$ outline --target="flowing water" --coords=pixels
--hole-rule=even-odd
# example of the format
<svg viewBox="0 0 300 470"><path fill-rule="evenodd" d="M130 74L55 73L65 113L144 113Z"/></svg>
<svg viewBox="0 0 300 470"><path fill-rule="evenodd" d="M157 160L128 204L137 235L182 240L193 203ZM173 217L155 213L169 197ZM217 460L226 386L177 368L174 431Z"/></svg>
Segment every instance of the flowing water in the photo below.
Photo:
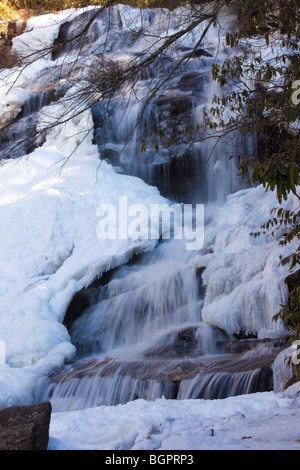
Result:
<svg viewBox="0 0 300 470"><path fill-rule="evenodd" d="M112 273L106 284L84 290L74 299L67 318L73 318L77 305L84 306L83 311L70 326L71 342L77 346L78 359L63 371L42 381L38 390L38 400L51 399L54 410L79 409L102 405L114 405L138 398L150 400L164 396L169 399L203 398L212 399L272 389L272 372L270 367L279 349L272 342L263 343L253 340L240 341L230 337L224 332L210 327L201 321L201 311L205 290L201 283L201 275L189 262L192 255L187 253L182 243L174 240L160 244L154 252L145 254L130 265L122 267Z"/></svg>
<svg viewBox="0 0 300 470"><path fill-rule="evenodd" d="M101 405L114 405L138 398L152 400L163 396L172 399L202 398L211 399L272 389L271 365L278 351L275 342L260 342L254 339L239 340L203 323L200 314L206 292L201 280L201 269L193 267L191 260L195 253L186 250L183 240L164 240L153 252L143 254L126 265L115 270L75 296L66 314L65 323L69 330L72 342L77 348L77 358L61 371L40 381L36 394L36 401L51 400L54 411L81 409ZM178 59L193 49L193 40L187 38L142 72L134 89L124 90L121 96L102 100L92 108L94 124L94 141L98 146L101 158L110 161L118 171L143 178L147 183L157 186L163 195L174 201L186 203L222 203L227 195L242 188L242 183L237 176L237 164L235 158L228 158L236 153L234 136L215 147L215 139L191 144L195 137L195 126L201 127L203 107L209 104L217 87L208 74L218 46L213 40L198 48L190 59L177 68L151 101L145 106L146 94L171 70ZM76 56L76 74L80 77L80 66L102 61L104 56L114 61L136 60L145 48L145 37L132 24L140 17L130 8L126 15L123 7L109 9L95 20L85 43ZM20 126L36 125L35 117L42 108L66 94L66 84L60 85L54 71L46 70L39 78L39 88L24 105L22 113L7 133L6 140L2 142L2 152L11 145ZM158 41L159 33L175 27L176 21L157 10L143 12L143 28L149 33L148 41ZM73 41L62 47L59 38L68 38L92 13L88 13L61 27L53 60L63 58L79 50ZM45 89L41 85L48 82L51 71L52 86ZM90 73L90 84L95 86L95 74ZM242 143L253 150L254 142ZM30 142L27 152L39 142Z"/></svg>

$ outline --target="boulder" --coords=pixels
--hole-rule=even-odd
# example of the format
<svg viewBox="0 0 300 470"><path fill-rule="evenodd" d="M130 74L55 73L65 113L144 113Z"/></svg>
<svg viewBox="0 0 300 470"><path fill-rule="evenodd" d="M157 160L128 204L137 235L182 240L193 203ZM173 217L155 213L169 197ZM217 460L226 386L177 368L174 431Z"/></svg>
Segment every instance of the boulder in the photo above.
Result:
<svg viewBox="0 0 300 470"><path fill-rule="evenodd" d="M46 450L48 445L49 437L49 428L52 408L50 402L44 402L35 405L27 406L16 406L0 410L0 450Z"/></svg>
<svg viewBox="0 0 300 470"><path fill-rule="evenodd" d="M32 422L27 424L12 426L5 427L0 429L0 450L34 450L35 426Z"/></svg>
<svg viewBox="0 0 300 470"><path fill-rule="evenodd" d="M11 39L18 35L19 35L23 34L26 28L27 21L28 20L19 18L17 19L11 20L9 24L8 25L8 34L7 32L8 39Z"/></svg>

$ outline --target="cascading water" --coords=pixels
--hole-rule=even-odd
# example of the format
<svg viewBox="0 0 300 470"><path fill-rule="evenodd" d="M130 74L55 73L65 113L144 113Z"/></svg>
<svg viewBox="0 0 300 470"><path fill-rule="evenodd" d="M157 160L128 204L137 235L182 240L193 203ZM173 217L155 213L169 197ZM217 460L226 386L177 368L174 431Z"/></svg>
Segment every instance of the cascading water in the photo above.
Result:
<svg viewBox="0 0 300 470"><path fill-rule="evenodd" d="M138 398L152 400L163 396L168 399L207 398L224 398L228 396L271 389L271 372L270 365L275 356L270 344L258 352L248 351L252 343L245 342L243 353L234 354L229 346L229 337L224 333L201 322L201 309L205 292L201 285L201 276L197 278L196 270L189 262L193 255L185 250L183 243L172 240L160 244L154 252L143 255L140 260L117 270L106 285L85 290L85 299L90 305L70 327L71 340L77 347L78 359L59 374L41 381L37 396L38 400L51 399L54 410L79 409L102 405L114 405Z"/></svg>
<svg viewBox="0 0 300 470"><path fill-rule="evenodd" d="M201 313L205 290L201 283L201 269L196 269L191 261L196 253L186 250L184 240L161 241L155 250L112 272L108 281L86 289L75 296L65 318L73 344L77 347L77 359L59 373L41 380L36 391L36 401L51 399L54 411L86 408L101 405L114 405L138 398L154 399L160 397L183 399L188 398L223 398L227 396L270 389L271 373L270 365L276 354L271 345L264 345L264 354L255 351L256 343L246 340L239 354L234 352L236 340L222 331L210 327L202 322ZM193 50L194 38L187 36L143 73L134 89L123 90L122 95L102 100L92 108L94 124L94 141L98 146L101 159L107 159L120 171L143 178L147 183L157 186L165 197L185 203L211 203L222 200L230 193L241 188L241 184L236 175L236 161L227 157L233 153L232 143L219 145L212 154L214 140L190 145L195 135L189 124L202 125L202 108L209 103L215 86L209 77L209 71L216 53L216 43L212 41L194 50L188 61L182 63L158 92L152 101L145 106L145 99L149 93L172 68L177 60ZM104 57L114 63L134 60L151 47L163 32L164 37L176 28L176 19L160 10L145 10L141 16L134 10L121 6L107 10L95 20L83 48L79 49L73 40L62 46L61 38L66 39L91 16L91 11L61 26L52 59L67 63L72 54L76 54L76 74L84 76L87 57L92 65ZM48 104L49 92L38 96L33 93L31 102L24 105L20 121ZM88 79L95 81L96 73ZM67 91L62 87L59 92L63 94ZM79 297L84 300L80 309ZM145 144L141 152L141 140Z"/></svg>

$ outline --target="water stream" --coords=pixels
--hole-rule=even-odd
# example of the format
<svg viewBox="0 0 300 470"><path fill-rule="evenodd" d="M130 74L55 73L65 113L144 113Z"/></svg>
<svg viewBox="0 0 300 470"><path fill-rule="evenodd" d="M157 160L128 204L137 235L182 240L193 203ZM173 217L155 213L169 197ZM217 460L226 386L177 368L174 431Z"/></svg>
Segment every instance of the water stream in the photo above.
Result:
<svg viewBox="0 0 300 470"><path fill-rule="evenodd" d="M77 348L77 355L73 363L65 366L62 371L40 380L36 393L36 401L51 400L54 411L81 409L101 405L115 405L139 398L150 400L164 396L170 399L204 398L211 399L272 389L272 363L278 351L278 343L247 338L240 340L202 322L201 313L205 292L200 271L191 262L194 252L187 251L183 240L161 241L153 252L144 254L127 265L115 270L75 296L66 314L65 323L69 330L72 342ZM94 124L94 142L98 145L100 158L110 161L118 171L137 176L158 187L162 194L173 202L211 204L221 204L227 196L244 186L237 176L237 160L227 158L236 153L234 136L218 145L213 153L214 141L208 140L190 145L196 134L188 126L202 124L202 108L210 102L217 87L208 74L218 45L213 39L197 50L189 61L182 64L146 107L136 126L148 92L174 64L178 57L188 53L193 48L193 38L186 38L173 50L169 50L159 63L155 63L141 75L134 92L129 91L110 99L100 101L92 109ZM90 65L105 54L112 60L135 60L143 50L146 41L133 25L133 9L125 14L124 7L114 8L97 18L87 38L86 46L76 58L78 70L87 63L87 53ZM2 143L2 152L9 146L23 124L35 127L35 115L50 102L63 96L66 91L55 79L53 86L33 93ZM157 10L144 12L144 28L153 34L148 37L157 40L160 31L166 32L166 20L171 30L177 23ZM87 19L88 13L61 27L59 37L67 37ZM59 46L59 40L53 59L58 59L76 51L76 44L70 42L67 49ZM145 140L145 149L141 149L141 140ZM109 20L110 32L106 31ZM44 76L47 82L49 71ZM169 138L169 145L163 144ZM43 76L38 79L43 83Z"/></svg>
<svg viewBox="0 0 300 470"><path fill-rule="evenodd" d="M212 328L201 321L201 311L205 290L201 284L201 274L188 262L191 257L181 244L174 240L161 244L154 252L143 255L140 259L115 271L108 283L98 287L91 287L80 294L84 305L90 304L72 324L70 328L71 339L77 348L77 360L60 373L41 381L38 393L38 400L50 399L55 410L72 410L103 405L115 405L139 398L150 400L164 396L168 399L204 398L212 399L272 389L271 365L278 351L275 342L261 342L254 340L239 341L220 330ZM80 296L74 299L73 308L80 303Z"/></svg>

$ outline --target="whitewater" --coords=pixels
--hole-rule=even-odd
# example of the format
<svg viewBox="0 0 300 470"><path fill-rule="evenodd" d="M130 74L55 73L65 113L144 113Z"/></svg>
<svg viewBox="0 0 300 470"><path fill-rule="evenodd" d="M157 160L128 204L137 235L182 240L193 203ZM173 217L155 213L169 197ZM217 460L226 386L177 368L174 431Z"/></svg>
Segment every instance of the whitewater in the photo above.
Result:
<svg viewBox="0 0 300 470"><path fill-rule="evenodd" d="M37 383L72 362L76 354L76 348L63 321L65 313L74 295L105 273L124 265L136 255L155 250L158 240L140 239L99 240L96 234L99 221L97 213L100 204L117 205L120 197L127 195L128 204L142 204L150 210L152 204L168 203L155 186L148 184L137 176L123 174L104 160L99 161L99 151L90 130L93 126L91 110L85 110L64 124L48 131L43 143L27 155L0 162L0 340L3 347L0 364L0 407L33 404ZM295 347L283 351L273 364L274 390L213 400L195 399L174 400L163 397L147 400L141 398L111 406L104 405L65 411L54 411L51 416L49 450L118 450L285 449L300 449L300 383L283 391L282 376L289 380L291 373L283 358L295 352ZM287 267L279 266L279 255L286 256L292 252L293 246L279 247L278 240L266 234L255 239L251 235L268 217L276 202L276 196L260 186L232 192L220 203L206 205L204 248L200 253L190 253L186 262L188 266L204 269L203 282L207 287L202 309L202 320L210 328L219 328L231 335L239 332L256 333L258 338L276 338L286 333L280 322L274 323L273 317L287 297L287 289L284 280L288 273ZM1 91L0 124L4 126L16 117L31 94L30 85L42 70L53 66L53 60L49 55L34 62L22 70L1 71ZM63 21L70 21L88 10L71 10L30 19L25 33L13 40L14 50L23 53L53 42ZM45 108L40 117L42 123L46 116L67 113L69 107L63 99ZM134 22L140 19L134 10L119 6L120 11ZM283 206L292 210L297 202L292 194Z"/></svg>

